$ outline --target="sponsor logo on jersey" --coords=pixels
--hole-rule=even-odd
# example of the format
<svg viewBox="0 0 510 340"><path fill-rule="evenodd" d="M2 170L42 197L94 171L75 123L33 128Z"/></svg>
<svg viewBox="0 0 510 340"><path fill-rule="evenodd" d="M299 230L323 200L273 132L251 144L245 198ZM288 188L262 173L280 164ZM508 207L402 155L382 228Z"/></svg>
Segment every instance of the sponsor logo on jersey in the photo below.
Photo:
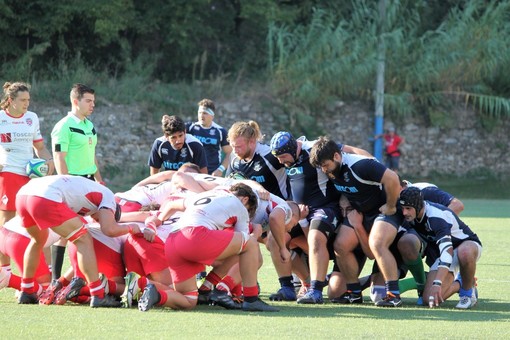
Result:
<svg viewBox="0 0 510 340"><path fill-rule="evenodd" d="M349 182L350 180L349 175L350 174L346 172L343 174L344 180L345 182Z"/></svg>
<svg viewBox="0 0 510 340"><path fill-rule="evenodd" d="M0 126L7 125L8 125L8 121L7 120L3 120L0 122Z"/></svg>
<svg viewBox="0 0 510 340"><path fill-rule="evenodd" d="M265 177L263 176L251 176L250 179L255 181L259 183L264 183L265 181Z"/></svg>
<svg viewBox="0 0 510 340"><path fill-rule="evenodd" d="M213 136L216 134L216 130L212 129L210 129L209 133L212 137Z"/></svg>
<svg viewBox="0 0 510 340"><path fill-rule="evenodd" d="M164 161L163 164L164 168L167 170L177 170L185 163L183 162L179 162L175 163L175 162Z"/></svg>
<svg viewBox="0 0 510 340"><path fill-rule="evenodd" d="M184 148L184 146L181 150L181 156L182 158L186 158L188 156L188 152L187 148Z"/></svg>
<svg viewBox="0 0 510 340"><path fill-rule="evenodd" d="M26 124L29 126L32 126L33 122L31 118L27 118L26 120Z"/></svg>
<svg viewBox="0 0 510 340"><path fill-rule="evenodd" d="M217 145L218 143L218 139L216 138L211 138L200 136L195 136L202 144L213 145Z"/></svg>
<svg viewBox="0 0 510 340"><path fill-rule="evenodd" d="M336 184L334 184L335 187L338 191L348 193L357 193L358 191L358 189L357 188L353 186L351 187L347 186L343 186Z"/></svg>
<svg viewBox="0 0 510 340"><path fill-rule="evenodd" d="M286 172L288 176L293 176L300 175L304 174L304 171L302 166L297 166L299 167L288 168L287 167Z"/></svg>
<svg viewBox="0 0 510 340"><path fill-rule="evenodd" d="M261 166L260 161L259 163L258 161L254 163L253 166L254 171L258 171L257 172L261 170L262 168L262 164Z"/></svg>
<svg viewBox="0 0 510 340"><path fill-rule="evenodd" d="M12 138L11 133L4 133L0 134L0 139L2 143L8 143L12 142Z"/></svg>

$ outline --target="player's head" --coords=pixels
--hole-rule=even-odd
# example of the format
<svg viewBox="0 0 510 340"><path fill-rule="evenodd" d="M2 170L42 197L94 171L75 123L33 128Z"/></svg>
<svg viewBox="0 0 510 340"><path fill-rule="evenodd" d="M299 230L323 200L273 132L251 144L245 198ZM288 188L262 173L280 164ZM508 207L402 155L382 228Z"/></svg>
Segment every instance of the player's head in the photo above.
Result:
<svg viewBox="0 0 510 340"><path fill-rule="evenodd" d="M93 111L95 106L95 90L88 86L80 83L77 83L72 86L70 93L70 100L74 111L86 117L90 115Z"/></svg>
<svg viewBox="0 0 510 340"><path fill-rule="evenodd" d="M0 103L1 109L7 109L13 106L19 106L19 108L16 108L19 113L24 113L27 111L30 100L30 93L29 95L30 87L28 84L20 82L10 83L11 82L6 82L3 87L3 97Z"/></svg>
<svg viewBox="0 0 510 340"><path fill-rule="evenodd" d="M198 104L198 112L197 110L198 119L199 123L204 126L207 127L211 126L213 120L215 115L215 105L213 101L209 99L202 99Z"/></svg>
<svg viewBox="0 0 510 340"><path fill-rule="evenodd" d="M186 162L181 165L177 171L181 172L192 173L200 173L200 167L196 164L190 162Z"/></svg>
<svg viewBox="0 0 510 340"><path fill-rule="evenodd" d="M257 196L251 187L243 183L236 183L229 188L229 191L233 193L237 197L241 199L246 198L245 202L242 202L248 211L251 220L254 216L258 206L258 200Z"/></svg>
<svg viewBox="0 0 510 340"><path fill-rule="evenodd" d="M324 136L320 136L314 144L310 152L310 162L313 167L319 168L330 177L334 178L338 176L340 172L341 163L342 159L341 150L337 143Z"/></svg>
<svg viewBox="0 0 510 340"><path fill-rule="evenodd" d="M173 149L180 150L184 145L185 140L186 136L186 129L185 122L179 117L175 116L163 115L162 118L162 130L165 136L170 143Z"/></svg>
<svg viewBox="0 0 510 340"><path fill-rule="evenodd" d="M297 160L297 151L298 147L296 139L288 132L284 131L280 131L275 134L272 138L270 142L271 153L278 158L279 161L287 167L291 167ZM291 156L292 160L288 159L287 154Z"/></svg>
<svg viewBox="0 0 510 340"><path fill-rule="evenodd" d="M254 121L245 122L241 121L233 124L228 132L228 140L233 150L233 153L239 158L245 160L250 160L253 158L258 141L262 140L262 135L260 131L259 125Z"/></svg>
<svg viewBox="0 0 510 340"><path fill-rule="evenodd" d="M399 202L402 207L404 216L408 221L416 218L424 206L424 200L420 189L415 187L408 187L401 191L400 195ZM413 209L415 210L415 212L409 211Z"/></svg>

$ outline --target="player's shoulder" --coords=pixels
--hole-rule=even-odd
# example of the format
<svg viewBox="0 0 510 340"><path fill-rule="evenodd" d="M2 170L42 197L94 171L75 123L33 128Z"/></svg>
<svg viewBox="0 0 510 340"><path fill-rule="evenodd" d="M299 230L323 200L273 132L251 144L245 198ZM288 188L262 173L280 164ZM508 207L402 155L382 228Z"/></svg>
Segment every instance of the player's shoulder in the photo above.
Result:
<svg viewBox="0 0 510 340"><path fill-rule="evenodd" d="M185 142L190 145L194 143L202 145L202 144L199 139L194 136L191 134L186 134L186 137Z"/></svg>

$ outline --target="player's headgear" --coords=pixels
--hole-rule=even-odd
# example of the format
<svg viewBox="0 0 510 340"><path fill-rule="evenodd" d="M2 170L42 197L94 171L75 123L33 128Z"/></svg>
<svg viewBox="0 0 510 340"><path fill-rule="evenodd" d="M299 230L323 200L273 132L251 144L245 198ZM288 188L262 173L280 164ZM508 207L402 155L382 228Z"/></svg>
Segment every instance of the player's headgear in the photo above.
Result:
<svg viewBox="0 0 510 340"><path fill-rule="evenodd" d="M235 172L232 172L226 177L229 178L237 180L246 180L247 178L244 173L237 171L233 171Z"/></svg>
<svg viewBox="0 0 510 340"><path fill-rule="evenodd" d="M407 188L403 190L400 194L399 203L403 206L409 206L415 209L417 214L420 212L424 205L424 200L420 189L415 187L407 187Z"/></svg>
<svg viewBox="0 0 510 340"><path fill-rule="evenodd" d="M293 136L288 132L284 131L280 131L275 134L272 138L270 143L271 153L276 156L283 155L281 154L289 153L295 160L297 157L297 143Z"/></svg>
<svg viewBox="0 0 510 340"><path fill-rule="evenodd" d="M117 202L115 212L115 221L118 222L119 222L119 221L121 217L121 207Z"/></svg>

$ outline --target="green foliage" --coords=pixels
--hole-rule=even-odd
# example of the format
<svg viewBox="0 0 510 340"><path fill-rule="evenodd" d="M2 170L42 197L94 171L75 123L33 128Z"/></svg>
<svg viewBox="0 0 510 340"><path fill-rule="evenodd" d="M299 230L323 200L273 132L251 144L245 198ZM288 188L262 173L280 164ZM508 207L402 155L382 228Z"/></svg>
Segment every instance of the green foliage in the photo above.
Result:
<svg viewBox="0 0 510 340"><path fill-rule="evenodd" d="M334 14L319 9L314 12L309 23L294 26L274 24L270 25L268 36L268 68L276 81L278 93L288 101L304 103L312 107L320 107L331 97L372 99L375 80L375 66L377 61L376 38L381 33L386 48L385 59L385 110L396 118L414 114L438 114L446 104L461 99L482 114L500 119L510 116L509 79L501 77L501 69L508 70L510 58L510 46L506 39L510 34L510 1L488 2L474 0L443 3L440 11L429 21L431 9L440 6L436 0L427 5L423 2L399 1L386 2L386 11L383 26L379 27L377 2L361 1L352 2L352 12L349 18L338 17ZM429 116L429 121L438 120ZM450 119L439 119L447 123Z"/></svg>

